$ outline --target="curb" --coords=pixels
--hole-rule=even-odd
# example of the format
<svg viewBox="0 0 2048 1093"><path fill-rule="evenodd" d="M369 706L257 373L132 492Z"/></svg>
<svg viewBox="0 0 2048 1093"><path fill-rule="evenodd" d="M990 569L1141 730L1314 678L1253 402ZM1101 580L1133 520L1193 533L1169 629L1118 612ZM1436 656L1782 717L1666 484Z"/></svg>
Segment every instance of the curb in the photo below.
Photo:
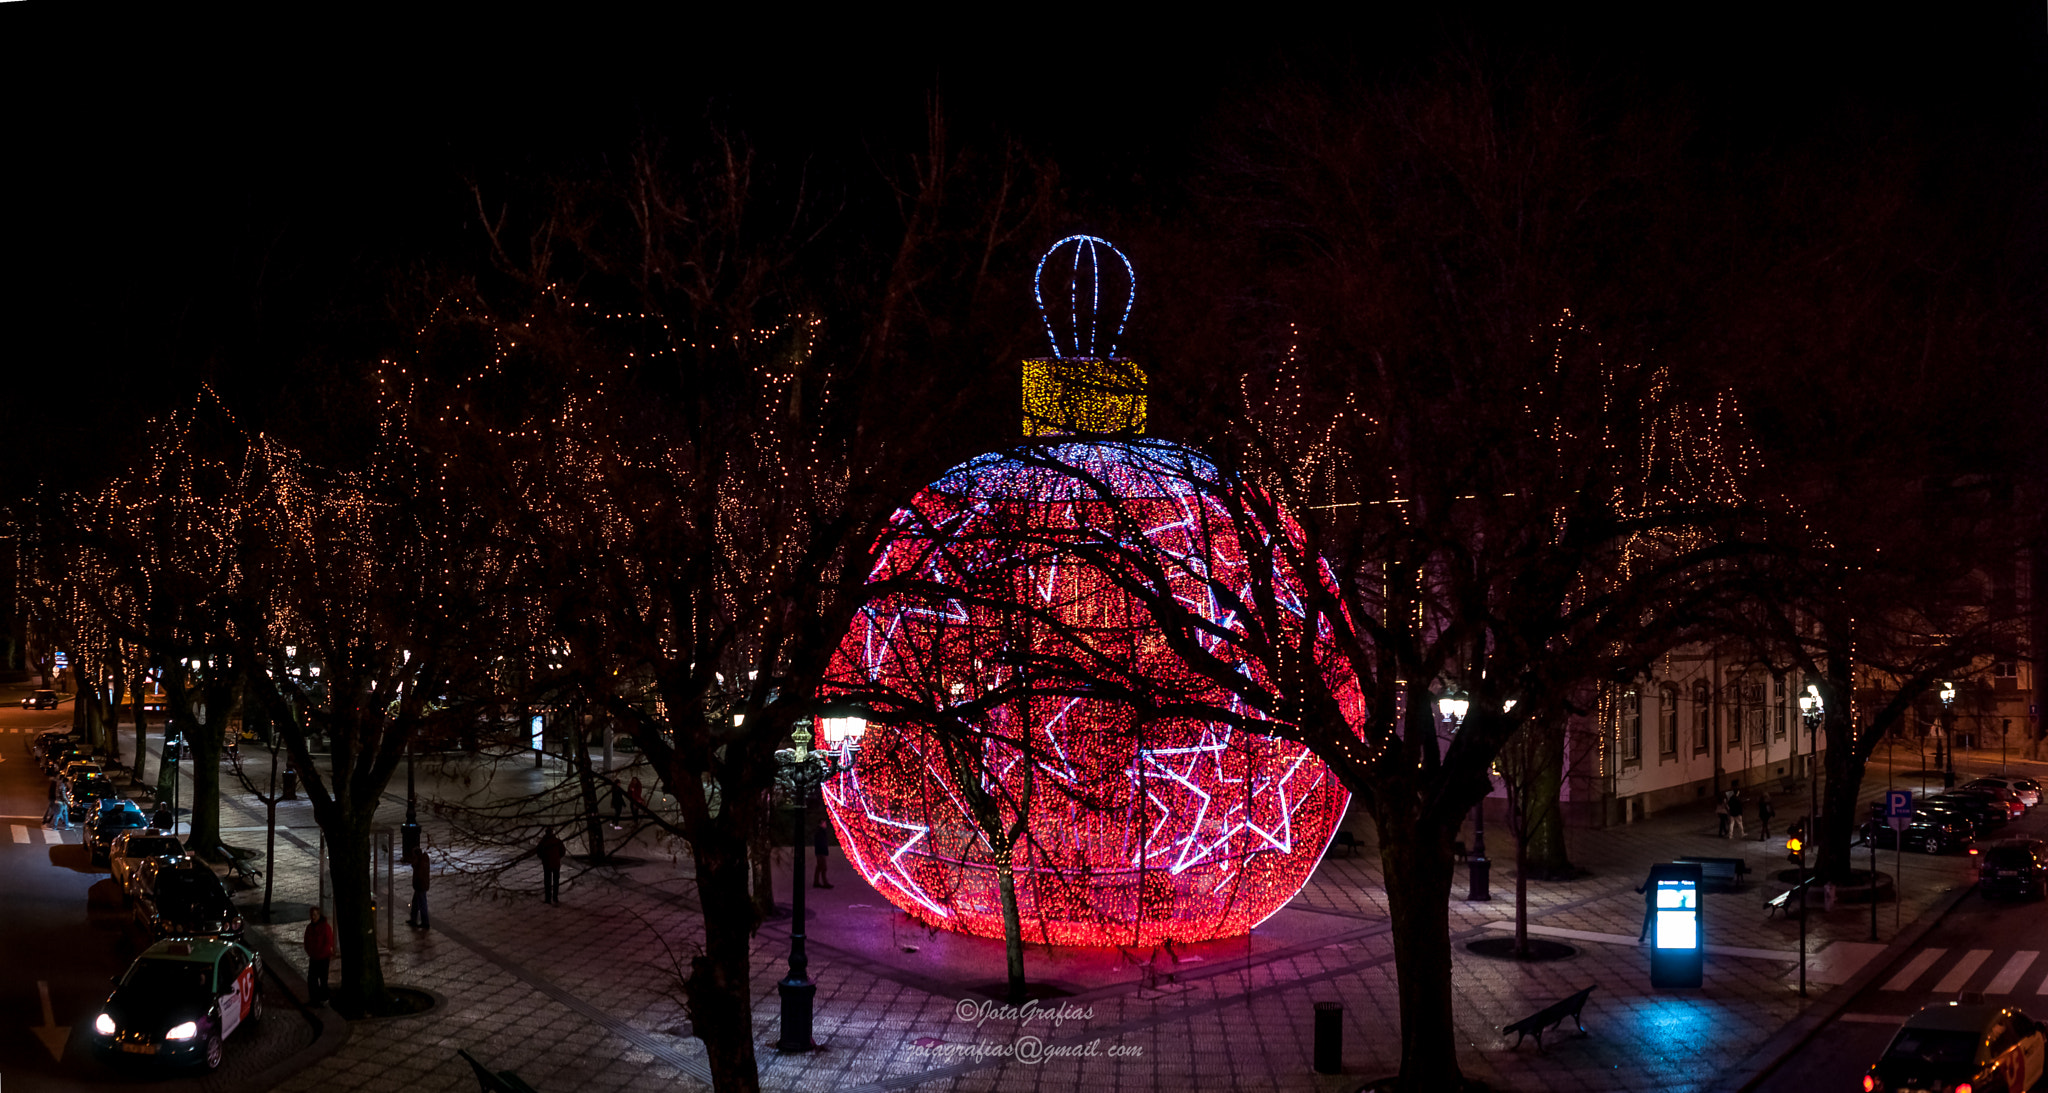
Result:
<svg viewBox="0 0 2048 1093"><path fill-rule="evenodd" d="M1959 903L1975 889L1974 884L1965 884L1937 901L1897 935L1889 945L1852 978L1828 991L1806 1010L1760 1046L1747 1062L1728 1069L1718 1076L1714 1087L1737 1093L1750 1093L1788 1058L1804 1047L1853 1000L1889 969L1906 950L1914 947Z"/></svg>
<svg viewBox="0 0 2048 1093"><path fill-rule="evenodd" d="M247 1078L232 1084L229 1089L245 1089L255 1093L273 1090L286 1079L335 1053L348 1041L351 1031L350 1024L326 1006L312 1007L300 1000L307 994L306 984L298 972L279 952L271 940L257 931L252 930L245 933L249 944L261 953L265 970L283 988L303 1019L316 1029L315 1041L306 1048L266 1067Z"/></svg>

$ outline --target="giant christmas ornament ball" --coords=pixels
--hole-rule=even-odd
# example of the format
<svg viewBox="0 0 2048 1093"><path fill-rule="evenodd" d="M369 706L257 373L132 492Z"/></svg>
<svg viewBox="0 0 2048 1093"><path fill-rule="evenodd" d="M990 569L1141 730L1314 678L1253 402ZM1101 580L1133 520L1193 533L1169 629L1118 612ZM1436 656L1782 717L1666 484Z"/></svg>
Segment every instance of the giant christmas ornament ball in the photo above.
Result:
<svg viewBox="0 0 2048 1093"><path fill-rule="evenodd" d="M824 786L824 797L848 858L885 898L925 923L980 936L1003 937L998 863L984 830L1026 820L1011 863L1025 941L1070 945L1146 945L1240 936L1281 908L1304 884L1331 839L1349 798L1324 765L1302 746L1225 723L1178 717L1143 719L1129 703L1084 690L972 704L1017 683L1009 674L1029 658L1063 657L1243 716L1257 716L1189 668L1136 598L1062 544L1139 540L1180 601L1226 632L1243 633L1219 585L1251 603L1239 535L1213 490L1214 468L1186 447L1155 439L1052 442L976 458L947 472L894 516L872 579L900 584L862 611L837 652L831 675L844 683L920 696L935 711L964 707L976 711L947 739L924 724L873 724L839 747L849 769ZM1262 668L1211 635L1202 646L1256 681ZM1364 712L1355 683L1333 671L1331 681L1354 724ZM1283 608L1301 618L1300 588L1281 588ZM1005 601L1031 605L1030 613L1001 608Z"/></svg>

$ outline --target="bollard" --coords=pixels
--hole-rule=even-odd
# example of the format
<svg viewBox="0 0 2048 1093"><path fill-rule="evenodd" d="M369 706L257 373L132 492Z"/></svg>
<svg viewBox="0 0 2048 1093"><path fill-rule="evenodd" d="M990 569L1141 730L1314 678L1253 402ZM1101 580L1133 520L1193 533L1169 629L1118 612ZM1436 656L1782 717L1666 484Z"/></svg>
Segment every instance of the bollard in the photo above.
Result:
<svg viewBox="0 0 2048 1093"><path fill-rule="evenodd" d="M1314 1070L1321 1074L1338 1074L1342 1072L1342 1037L1343 1005L1339 1002L1315 1002L1314 1007Z"/></svg>

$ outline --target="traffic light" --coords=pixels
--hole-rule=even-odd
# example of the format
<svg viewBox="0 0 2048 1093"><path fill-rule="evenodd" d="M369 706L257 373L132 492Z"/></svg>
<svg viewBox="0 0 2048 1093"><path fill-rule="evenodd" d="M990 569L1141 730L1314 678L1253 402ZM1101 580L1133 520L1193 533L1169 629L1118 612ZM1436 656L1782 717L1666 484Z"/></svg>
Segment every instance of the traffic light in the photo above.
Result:
<svg viewBox="0 0 2048 1093"><path fill-rule="evenodd" d="M1789 862L1795 866L1803 864L1804 833L1802 825L1794 824L1788 832L1786 843L1786 848Z"/></svg>

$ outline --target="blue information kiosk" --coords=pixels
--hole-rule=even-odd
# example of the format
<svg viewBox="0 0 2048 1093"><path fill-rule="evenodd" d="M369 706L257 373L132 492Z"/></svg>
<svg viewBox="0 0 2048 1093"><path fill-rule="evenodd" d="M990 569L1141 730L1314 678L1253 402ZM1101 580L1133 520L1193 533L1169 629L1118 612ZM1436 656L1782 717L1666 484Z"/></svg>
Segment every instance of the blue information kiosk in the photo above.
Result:
<svg viewBox="0 0 2048 1093"><path fill-rule="evenodd" d="M1694 864L1660 863L1652 866L1649 881L1653 913L1651 964L1651 982L1654 987L1700 987L1703 983L1704 945L1700 901L1701 866Z"/></svg>

